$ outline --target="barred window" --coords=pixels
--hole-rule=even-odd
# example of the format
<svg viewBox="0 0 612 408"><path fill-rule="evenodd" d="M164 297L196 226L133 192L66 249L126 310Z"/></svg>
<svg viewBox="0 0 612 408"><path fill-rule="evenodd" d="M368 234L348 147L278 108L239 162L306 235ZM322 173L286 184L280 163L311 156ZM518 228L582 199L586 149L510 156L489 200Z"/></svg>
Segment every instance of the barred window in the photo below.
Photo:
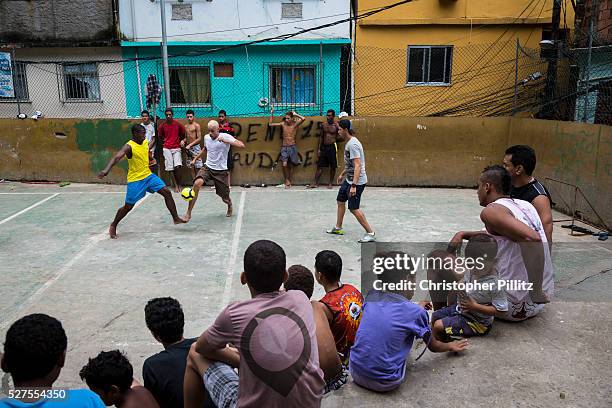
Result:
<svg viewBox="0 0 612 408"><path fill-rule="evenodd" d="M412 85L447 85L451 83L451 75L453 46L408 46L407 73L407 84Z"/></svg>
<svg viewBox="0 0 612 408"><path fill-rule="evenodd" d="M98 67L96 63L63 63L64 100L98 101L101 100L99 79L98 72Z"/></svg>
<svg viewBox="0 0 612 408"><path fill-rule="evenodd" d="M170 97L172 105L194 105L196 106L209 105L211 102L210 67L170 67Z"/></svg>
<svg viewBox="0 0 612 408"><path fill-rule="evenodd" d="M295 105L308 105L315 104L315 85L316 71L314 66L291 67L273 66L270 69L270 95L271 101L276 104Z"/></svg>
<svg viewBox="0 0 612 408"><path fill-rule="evenodd" d="M26 72L27 64L17 61L13 61L12 66L12 74L14 97L0 97L0 101L28 101L29 97L27 79Z"/></svg>

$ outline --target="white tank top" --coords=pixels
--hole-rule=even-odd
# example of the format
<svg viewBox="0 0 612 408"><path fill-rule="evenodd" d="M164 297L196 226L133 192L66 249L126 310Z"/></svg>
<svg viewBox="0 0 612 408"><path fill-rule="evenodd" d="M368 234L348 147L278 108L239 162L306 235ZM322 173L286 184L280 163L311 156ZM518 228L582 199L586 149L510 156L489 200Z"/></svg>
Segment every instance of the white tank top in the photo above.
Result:
<svg viewBox="0 0 612 408"><path fill-rule="evenodd" d="M542 243L545 257L542 287L549 299L552 299L554 288L553 271L551 258L546 236L539 216L534 206L530 203L523 200L507 198L501 198L493 202L505 207L511 211L514 217L528 226L535 231L539 233ZM499 278L503 280L520 280L528 282L528 274L521 253L519 244L503 236L493 235L498 243L498 251L496 267ZM516 303L523 301L530 292L526 290L505 290L511 302Z"/></svg>

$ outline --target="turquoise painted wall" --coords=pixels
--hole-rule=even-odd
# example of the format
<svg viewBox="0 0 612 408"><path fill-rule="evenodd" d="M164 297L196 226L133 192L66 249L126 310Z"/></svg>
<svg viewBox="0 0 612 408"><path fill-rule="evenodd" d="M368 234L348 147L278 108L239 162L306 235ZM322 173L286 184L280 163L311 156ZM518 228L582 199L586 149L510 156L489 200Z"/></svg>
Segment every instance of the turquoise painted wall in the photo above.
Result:
<svg viewBox="0 0 612 408"><path fill-rule="evenodd" d="M328 109L334 109L339 113L341 96L340 83L340 66L341 44L324 44L322 48L323 73L319 64L321 51L319 44L265 45L233 48L205 55L185 55L189 53L196 54L212 49L212 47L178 46L169 46L169 54L182 56L169 58L169 66L209 66L211 74L211 106L175 107L175 117L179 118L184 117L186 109L194 109L196 116L215 117L219 109L225 109L229 116L269 116L269 108L260 108L257 103L261 97L269 97L269 64L304 64L316 66L316 105L307 107L299 106L294 107L298 112L307 115L318 115ZM160 48L148 46L141 47L123 46L123 58L140 58L138 65L132 61L124 62L124 74L127 111L128 117L139 117L141 109L140 97L142 101L142 106L146 108L146 81L149 74L154 73L160 82L163 76L161 59L146 59L159 57ZM230 78L218 78L213 75L213 62L234 63L234 76ZM275 115L281 115L292 107L278 106ZM167 105L163 95L158 114L163 117L163 108ZM141 96L138 91L138 70L140 74ZM319 104L321 90L324 104ZM322 74L322 87L319 79Z"/></svg>

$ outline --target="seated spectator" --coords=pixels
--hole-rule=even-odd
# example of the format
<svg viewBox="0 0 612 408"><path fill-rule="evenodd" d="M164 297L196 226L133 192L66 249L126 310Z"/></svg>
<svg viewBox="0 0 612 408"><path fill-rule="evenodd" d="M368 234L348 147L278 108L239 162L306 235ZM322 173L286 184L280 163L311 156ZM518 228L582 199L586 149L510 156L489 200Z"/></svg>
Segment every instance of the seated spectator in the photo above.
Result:
<svg viewBox="0 0 612 408"><path fill-rule="evenodd" d="M430 351L436 352L453 351L458 352L467 348L467 340L448 343L440 342L432 336L427 313L423 307L427 302L416 304L411 302L413 290L393 291L370 290L365 299L362 316L355 343L351 349L349 369L355 383L365 388L379 392L386 392L398 388L406 377L406 360L411 350L415 336L422 338ZM405 281L415 281L415 275L404 269L391 268L383 271L379 278L384 283L396 284ZM402 257L406 254L399 252L377 253L375 257L394 258L398 255Z"/></svg>
<svg viewBox="0 0 612 408"><path fill-rule="evenodd" d="M54 318L44 314L31 314L20 319L13 323L7 331L1 363L2 370L11 375L15 388L26 388L51 389L65 363L67 344L66 334L60 322ZM59 399L42 399L29 397L16 399L8 398L0 400L0 407L16 408L21 407L54 408L103 408L104 404L97 395L87 389L66 390L65 398Z"/></svg>
<svg viewBox="0 0 612 408"><path fill-rule="evenodd" d="M355 336L360 323L363 301L363 297L359 290L351 285L340 282L342 267L342 259L335 251L325 250L318 253L315 258L315 269L317 282L322 285L326 293L319 301L326 306L324 310L329 322L336 343L336 347L344 364L348 364L348 357L349 351L355 340Z"/></svg>
<svg viewBox="0 0 612 408"><path fill-rule="evenodd" d="M318 301L311 301L315 320L319 359L319 363L324 375L326 383L324 393L339 389L348 381L348 371L341 363L336 347L334 338L325 312L326 306ZM307 268L301 265L294 265L288 268L288 277L284 284L285 290L301 290L310 300L314 290L314 277L311 271Z"/></svg>
<svg viewBox="0 0 612 408"><path fill-rule="evenodd" d="M242 284L248 286L252 299L230 303L218 316L212 326L203 333L190 351L185 376L185 407L190 408L200 407L204 398L203 383L217 407L319 407L325 383L320 369L313 309L306 296L300 291L279 292L280 287L287 278L285 251L273 241L261 240L250 244L244 255L244 271L240 277ZM226 345L234 344L237 350ZM239 367L238 373L233 369Z"/></svg>
<svg viewBox="0 0 612 408"><path fill-rule="evenodd" d="M465 259L472 259L476 261L474 269L464 272L463 282L477 282L481 285L486 285L490 288L486 290L480 287L458 293L459 302L435 311L432 316L433 335L439 340L448 341L450 336L468 337L486 334L490 331L496 312L508 312L508 304L505 291L498 287L498 279L494 268L497 251L497 241L489 235L483 233L470 238L465 249Z"/></svg>
<svg viewBox="0 0 612 408"><path fill-rule="evenodd" d="M144 385L154 396L161 408L183 408L183 383L187 357L190 347L198 338L185 339L183 335L184 325L184 314L180 304L177 300L169 297L150 299L145 308L145 319L147 327L155 339L162 344L164 350L146 359L143 366L143 375ZM204 407L214 407L208 393Z"/></svg>
<svg viewBox="0 0 612 408"><path fill-rule="evenodd" d="M106 406L114 406L118 408L159 408L159 406L151 393L133 378L133 367L125 355L118 350L100 352L96 357L92 359L81 369L80 374L81 379L85 381L90 389L100 396Z"/></svg>

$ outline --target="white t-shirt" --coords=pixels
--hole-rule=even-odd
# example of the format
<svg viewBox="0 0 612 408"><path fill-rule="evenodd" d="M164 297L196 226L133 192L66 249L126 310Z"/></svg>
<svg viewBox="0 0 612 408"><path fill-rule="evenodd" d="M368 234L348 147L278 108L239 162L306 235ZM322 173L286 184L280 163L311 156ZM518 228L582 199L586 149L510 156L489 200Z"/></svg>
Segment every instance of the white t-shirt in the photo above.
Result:
<svg viewBox="0 0 612 408"><path fill-rule="evenodd" d="M226 133L220 133L218 137L213 140L209 133L205 135L204 140L205 147L207 151L207 157L205 165L209 168L215 170L227 170L227 162L230 144L220 140L221 139L230 142L234 142L236 139L232 136Z"/></svg>
<svg viewBox="0 0 612 408"><path fill-rule="evenodd" d="M152 137L153 138L155 133L154 131L154 127L153 123L146 124L142 123L141 124L146 130L146 139L149 145L149 150L154 150L155 144L151 143Z"/></svg>
<svg viewBox="0 0 612 408"><path fill-rule="evenodd" d="M554 291L553 268L546 237L540 218L534 206L525 200L506 198L500 198L493 203L504 206L511 211L515 218L522 222L538 233L540 236L544 254L544 264L542 288L543 292L552 300ZM503 280L519 280L529 282L528 275L523 259L519 244L505 237L494 235L498 245L498 251L496 267L499 278ZM523 290L511 290L505 289L509 299L513 303L518 303L524 300L530 292Z"/></svg>

